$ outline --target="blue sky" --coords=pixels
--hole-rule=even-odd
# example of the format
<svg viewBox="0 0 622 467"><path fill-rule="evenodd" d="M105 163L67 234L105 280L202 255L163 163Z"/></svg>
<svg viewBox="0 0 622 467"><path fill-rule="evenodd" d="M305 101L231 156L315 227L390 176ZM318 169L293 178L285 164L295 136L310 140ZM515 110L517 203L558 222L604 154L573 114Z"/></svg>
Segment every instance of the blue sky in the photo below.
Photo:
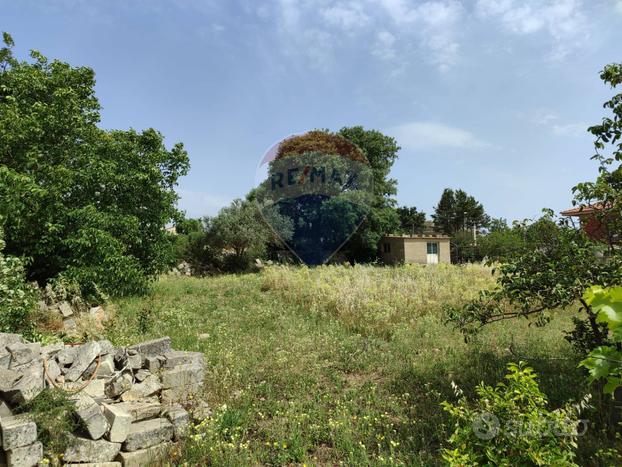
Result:
<svg viewBox="0 0 622 467"><path fill-rule="evenodd" d="M463 188L482 202L491 216L519 219L538 215L542 206L559 210L570 206L570 188L577 182L595 178L597 166L591 161L592 139L584 130L605 116L602 104L613 92L599 81L598 73L606 63L622 61L622 0L359 0L46 0L0 0L0 27L13 35L20 58L34 47L48 56L95 69L98 96L102 105L102 125L107 128L156 128L166 136L167 145L182 140L190 154L192 170L180 183L181 207L193 216L212 214L253 187L257 165L266 149L285 136L310 129L362 125L396 137L402 149L392 174L398 181L398 204L414 205L430 214L444 187Z"/></svg>

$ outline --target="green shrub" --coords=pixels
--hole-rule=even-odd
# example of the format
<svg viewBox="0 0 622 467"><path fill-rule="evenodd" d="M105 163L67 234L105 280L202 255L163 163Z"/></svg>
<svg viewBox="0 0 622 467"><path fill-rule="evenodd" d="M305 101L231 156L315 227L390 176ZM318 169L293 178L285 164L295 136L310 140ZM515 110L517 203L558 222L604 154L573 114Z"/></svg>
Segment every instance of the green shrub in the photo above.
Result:
<svg viewBox="0 0 622 467"><path fill-rule="evenodd" d="M36 296L35 289L25 281L23 262L18 258L4 255L3 252L5 245L3 238L2 230L0 228L0 332L21 332L27 334L31 331L32 324L30 318L36 304Z"/></svg>
<svg viewBox="0 0 622 467"><path fill-rule="evenodd" d="M482 384L475 390L479 398L474 403L470 403L463 397L460 389L455 390L461 398L457 404L443 403L443 409L453 417L455 430L448 440L452 448L443 449L443 457L451 466L480 465L491 465L506 466L515 465L526 466L553 465L574 466L578 421L578 409L570 406L555 410L547 410L547 396L540 390L533 370L520 364L508 364L508 372L504 381L493 387Z"/></svg>
<svg viewBox="0 0 622 467"><path fill-rule="evenodd" d="M79 283L86 295L93 295L97 289L112 296L143 291L148 281L167 268L172 254L172 242L164 227L178 214L175 204L178 198L174 189L178 179L188 171L188 156L181 143L167 150L161 134L152 128L141 132L99 129L100 107L94 91L95 81L93 69L73 66L56 60L51 61L36 51L31 52L32 61L19 61L12 56L13 41L5 34L5 47L0 50L0 192L0 213L5 219L5 237L8 254L28 257L27 278L43 284L62 274Z"/></svg>

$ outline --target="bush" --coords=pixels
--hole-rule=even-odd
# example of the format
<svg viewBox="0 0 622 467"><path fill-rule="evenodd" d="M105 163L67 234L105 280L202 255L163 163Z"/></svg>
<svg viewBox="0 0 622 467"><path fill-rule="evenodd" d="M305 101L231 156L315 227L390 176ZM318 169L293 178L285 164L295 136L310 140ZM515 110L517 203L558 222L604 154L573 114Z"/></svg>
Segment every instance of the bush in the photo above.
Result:
<svg viewBox="0 0 622 467"><path fill-rule="evenodd" d="M98 289L110 295L127 295L144 290L149 279L166 269L172 253L172 243L164 228L177 214L175 184L188 171L188 156L180 143L168 150L160 133L152 129L142 131L107 131L99 128L99 104L94 92L95 80L93 70L47 59L36 51L31 52L32 62L18 61L11 55L12 39L5 33L5 47L0 50L0 192L0 215L4 215L7 253L28 258L27 277L42 284L62 274L79 283L87 295Z"/></svg>
<svg viewBox="0 0 622 467"><path fill-rule="evenodd" d="M20 332L28 335L32 329L31 316L36 304L36 296L35 289L25 281L23 262L18 258L4 255L3 252L5 246L1 228L0 231L0 332Z"/></svg>
<svg viewBox="0 0 622 467"><path fill-rule="evenodd" d="M443 458L452 466L478 465L525 466L555 465L574 466L578 421L578 408L569 406L551 411L547 409L547 399L545 394L540 390L533 370L520 364L509 364L505 382L499 382L495 388L482 384L475 390L480 399L471 404L463 397L460 389L455 390L461 398L457 404L442 403L444 410L450 414L454 421L455 430L448 440L452 447L443 449Z"/></svg>

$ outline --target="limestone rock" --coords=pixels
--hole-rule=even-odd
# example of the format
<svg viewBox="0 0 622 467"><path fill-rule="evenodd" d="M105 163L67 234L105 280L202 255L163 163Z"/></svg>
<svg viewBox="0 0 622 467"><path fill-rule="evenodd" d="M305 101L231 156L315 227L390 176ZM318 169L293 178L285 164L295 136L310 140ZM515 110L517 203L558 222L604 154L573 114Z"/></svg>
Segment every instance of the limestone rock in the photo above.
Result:
<svg viewBox="0 0 622 467"><path fill-rule="evenodd" d="M113 379L106 382L105 387L105 392L106 396L110 398L114 398L119 396L130 389L132 386L132 377L129 373L124 373Z"/></svg>
<svg viewBox="0 0 622 467"><path fill-rule="evenodd" d="M154 446L163 442L168 441L173 437L174 431L173 425L166 418L159 418L138 422L131 425L129 434L123 446L123 451L134 451Z"/></svg>
<svg viewBox="0 0 622 467"><path fill-rule="evenodd" d="M161 373L162 385L163 388L168 389L178 387L184 387L190 385L195 386L203 384L204 373L203 368L199 366L189 364L191 365L180 365L170 370L166 370Z"/></svg>
<svg viewBox="0 0 622 467"><path fill-rule="evenodd" d="M35 443L6 451L7 465L9 467L29 467L37 465L43 457L43 445L39 442L35 442Z"/></svg>
<svg viewBox="0 0 622 467"><path fill-rule="evenodd" d="M78 348L75 358L69 369L65 374L65 379L68 381L76 381L99 355L100 351L99 343L95 342L88 342Z"/></svg>
<svg viewBox="0 0 622 467"><path fill-rule="evenodd" d="M128 412L132 418L132 422L135 422L147 419L158 417L161 411L161 405L157 399L158 398L150 398L150 399L131 401L113 404Z"/></svg>
<svg viewBox="0 0 622 467"><path fill-rule="evenodd" d="M143 399L157 393L161 390L162 386L158 377L154 375L151 375L142 382L137 384L133 385L131 389L121 395L121 400L124 402Z"/></svg>
<svg viewBox="0 0 622 467"><path fill-rule="evenodd" d="M171 369L179 365L192 365L192 364L203 367L204 365L204 357L203 353L199 352L194 352L173 350L164 354L165 360L163 366L166 369Z"/></svg>
<svg viewBox="0 0 622 467"><path fill-rule="evenodd" d="M138 450L131 452L120 452L118 458L122 463L124 467L135 467L156 466L165 464L172 447L172 442L167 442L145 449Z"/></svg>
<svg viewBox="0 0 622 467"><path fill-rule="evenodd" d="M97 440L103 436L108 430L108 423L99 406L90 396L80 393L77 397L75 405L75 410L76 414L86 429L89 435L93 440Z"/></svg>
<svg viewBox="0 0 622 467"><path fill-rule="evenodd" d="M77 351L77 347L66 346L58 352L56 356L57 361L60 366L64 366L71 365L74 361Z"/></svg>
<svg viewBox="0 0 622 467"><path fill-rule="evenodd" d="M83 463L100 463L113 461L119 452L122 444L107 441L102 439L96 441L78 437L73 437L63 456L64 462Z"/></svg>
<svg viewBox="0 0 622 467"><path fill-rule="evenodd" d="M167 419L171 422L174 428L174 436L176 440L179 440L185 433L189 426L190 422L190 418L188 413L181 405L177 404L165 410L165 415Z"/></svg>
<svg viewBox="0 0 622 467"><path fill-rule="evenodd" d="M58 309L64 318L68 318L74 314L71 306L67 301L63 301L58 305Z"/></svg>
<svg viewBox="0 0 622 467"><path fill-rule="evenodd" d="M139 353L144 357L162 355L166 353L171 351L171 341L170 337L164 337L162 338L153 340L134 345L128 348L131 350L135 350Z"/></svg>
<svg viewBox="0 0 622 467"><path fill-rule="evenodd" d="M37 441L37 427L34 421L33 421L25 415L18 415L20 416L4 417L0 420L0 426L2 434L2 446L4 450L9 450L29 445Z"/></svg>
<svg viewBox="0 0 622 467"><path fill-rule="evenodd" d="M128 435L132 421L132 417L128 411L118 405L112 405L104 404L103 407L104 415L109 423L110 429L108 435L109 441L121 443L125 441Z"/></svg>
<svg viewBox="0 0 622 467"><path fill-rule="evenodd" d="M37 343L35 344L14 343L5 347L11 356L9 368L13 369L28 364L39 357L41 349L41 345Z"/></svg>
<svg viewBox="0 0 622 467"><path fill-rule="evenodd" d="M40 393L44 389L43 368L42 362L19 371L22 372L22 376L15 382L9 390L4 393L7 399L15 404L21 404L30 401Z"/></svg>

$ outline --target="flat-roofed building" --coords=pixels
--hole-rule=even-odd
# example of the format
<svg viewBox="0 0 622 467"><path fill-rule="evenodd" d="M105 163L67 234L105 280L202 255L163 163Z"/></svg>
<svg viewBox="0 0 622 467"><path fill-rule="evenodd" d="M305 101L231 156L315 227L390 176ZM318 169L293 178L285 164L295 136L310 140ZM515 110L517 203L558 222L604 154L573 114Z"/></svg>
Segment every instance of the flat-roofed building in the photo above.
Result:
<svg viewBox="0 0 622 467"><path fill-rule="evenodd" d="M450 237L445 235L437 234L423 234L419 235L389 235L385 236L381 239L380 246L381 259L386 264L418 263L423 264L451 263L450 248Z"/></svg>

